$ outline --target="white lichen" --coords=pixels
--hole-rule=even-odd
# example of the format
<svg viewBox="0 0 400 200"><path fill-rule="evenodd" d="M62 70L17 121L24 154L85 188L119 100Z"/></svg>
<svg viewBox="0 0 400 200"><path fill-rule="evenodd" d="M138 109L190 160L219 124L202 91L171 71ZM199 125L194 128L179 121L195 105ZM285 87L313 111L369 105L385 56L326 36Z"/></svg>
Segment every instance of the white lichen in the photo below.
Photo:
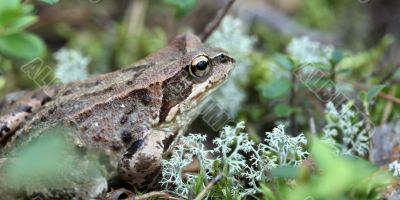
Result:
<svg viewBox="0 0 400 200"><path fill-rule="evenodd" d="M249 139L247 133L243 132L244 127L244 122L240 122L234 127L228 126L224 127L220 134L221 135L212 141L217 146L213 149L215 154L220 155L217 159L222 160L227 164L228 170L226 174L225 173L227 180L232 184L231 193L232 196L237 196L242 197L256 193L254 188L246 188L242 181L240 177L247 178L250 182L254 182L258 177L247 163L245 158L242 153L248 153L252 154L256 153L254 147L254 142ZM270 166L264 166L270 168Z"/></svg>
<svg viewBox="0 0 400 200"><path fill-rule="evenodd" d="M210 36L206 42L211 45L217 47L222 48L228 51L232 54L236 56L242 56L242 57L252 51L255 42L255 38L248 36L247 31L248 33L248 27L238 18L232 17L234 16L226 15L217 30Z"/></svg>
<svg viewBox="0 0 400 200"><path fill-rule="evenodd" d="M163 187L168 188L171 186L175 187L174 190L176 193L182 196L187 196L192 185L196 177L195 175L188 174L185 178L182 176L182 172L183 168L190 164L193 160L193 156L197 157L201 166L205 169L208 169L210 166L210 160L207 159L208 154L210 154L210 151L205 149L203 142L206 140L206 136L198 134L192 134L181 138L181 143L176 146L175 151L171 158L168 160L163 160L162 165L163 166L162 171L163 177L160 182ZM208 173L205 173L208 178Z"/></svg>
<svg viewBox="0 0 400 200"><path fill-rule="evenodd" d="M63 83L68 83L80 80L85 80L88 76L88 70L87 68L90 61L90 59L82 55L80 51L74 50L66 49L62 49L53 54L56 61L55 74L56 78L62 82Z"/></svg>
<svg viewBox="0 0 400 200"><path fill-rule="evenodd" d="M393 176L395 176L400 177L400 162L397 160L396 160L392 162L388 165L389 170L392 172Z"/></svg>
<svg viewBox="0 0 400 200"><path fill-rule="evenodd" d="M210 45L221 48L229 52L236 60L236 66L229 80L214 94L214 98L219 104L224 105L226 110L233 116L237 114L241 105L246 99L246 94L240 86L248 81L248 75L250 63L248 56L254 50L255 38L248 35L248 27L239 19L228 15L224 18L219 27L209 38L206 42Z"/></svg>
<svg viewBox="0 0 400 200"><path fill-rule="evenodd" d="M369 148L368 143L368 133L365 127L365 123L361 120L358 119L358 115L352 109L354 103L350 101L342 106L340 110L337 110L332 102L327 103L325 112L327 123L323 129L324 136L324 140L335 147L338 153L346 155L356 155L363 156L367 154ZM339 144L338 140L341 141Z"/></svg>
<svg viewBox="0 0 400 200"><path fill-rule="evenodd" d="M299 38L294 38L287 47L287 51L290 56L294 59L298 61L300 65L307 65L315 63L323 63L328 64L334 50L335 49L331 46L325 46L321 44L318 42L310 40L308 37L303 37Z"/></svg>
<svg viewBox="0 0 400 200"><path fill-rule="evenodd" d="M279 126L270 133L266 133L265 143L261 143L256 145L254 141L250 140L247 133L243 132L245 126L243 121L234 126L227 126L223 128L219 136L212 141L216 148L210 150L206 150L204 144L205 136L197 134L191 134L183 138L180 144L176 148L174 155L168 160L163 160L162 170L163 176L161 183L166 189L173 188L174 192L184 197L188 195L190 188L193 188L194 181L198 180L199 174L182 174L182 169L189 164L194 156L198 159L201 173L206 182L212 179L211 174L216 174L221 169L215 169L215 164L223 162L224 174L226 179L231 187L229 190L232 196L244 198L243 197L260 192L259 182L267 181L268 171L278 166L282 166L289 165L298 167L308 154L303 148L308 142L302 133L296 137L291 137L285 134L283 125ZM249 160L243 155L250 155Z"/></svg>
<svg viewBox="0 0 400 200"><path fill-rule="evenodd" d="M279 125L276 129L275 127L272 132L267 132L266 134L265 143L266 141L265 149L270 151L276 154L280 166L285 166L289 165L299 167L301 163L307 156L308 152L303 149L303 146L307 145L307 140L303 133L302 133L295 137L290 136L285 134L284 127L283 125Z"/></svg>

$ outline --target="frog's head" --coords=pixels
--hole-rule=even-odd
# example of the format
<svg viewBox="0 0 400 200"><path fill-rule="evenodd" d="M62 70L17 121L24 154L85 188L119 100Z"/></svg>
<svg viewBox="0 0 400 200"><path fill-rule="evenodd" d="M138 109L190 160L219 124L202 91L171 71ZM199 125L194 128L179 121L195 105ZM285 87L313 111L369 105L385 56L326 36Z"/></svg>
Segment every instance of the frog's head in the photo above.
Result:
<svg viewBox="0 0 400 200"><path fill-rule="evenodd" d="M174 64L175 71L173 75L163 82L163 104L161 109L160 122L170 122L172 121L181 126L188 125L197 115L197 109L207 96L220 86L229 76L234 67L235 60L224 51L220 49L208 47L204 46L199 38L190 34L186 34L175 39L169 47L175 49L175 59L180 60Z"/></svg>

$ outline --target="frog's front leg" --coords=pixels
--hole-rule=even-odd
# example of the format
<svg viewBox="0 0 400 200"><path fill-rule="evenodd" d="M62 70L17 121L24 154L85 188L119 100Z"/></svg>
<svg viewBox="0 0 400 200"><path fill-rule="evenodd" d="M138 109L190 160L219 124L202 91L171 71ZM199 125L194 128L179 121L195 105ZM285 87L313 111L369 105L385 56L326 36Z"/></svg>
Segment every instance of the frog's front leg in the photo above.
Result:
<svg viewBox="0 0 400 200"><path fill-rule="evenodd" d="M147 135L144 139L133 142L131 146L127 150L124 154L119 164L119 169L121 178L125 181L132 185L140 187L151 188L156 186L158 179L161 174L160 172L162 159L162 155L164 150L164 146L163 141L165 138L165 132L161 131L154 130Z"/></svg>

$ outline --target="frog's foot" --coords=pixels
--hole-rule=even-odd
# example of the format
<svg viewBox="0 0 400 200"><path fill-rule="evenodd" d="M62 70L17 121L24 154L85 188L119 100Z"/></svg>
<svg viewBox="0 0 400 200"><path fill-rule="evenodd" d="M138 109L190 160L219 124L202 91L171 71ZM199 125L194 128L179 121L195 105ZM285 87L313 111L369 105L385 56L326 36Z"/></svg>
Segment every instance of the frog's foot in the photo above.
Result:
<svg viewBox="0 0 400 200"><path fill-rule="evenodd" d="M128 183L132 185L137 186L140 188L152 188L157 186L158 179L161 174L160 171L161 167L162 155L164 148L163 141L165 133L160 131L154 131L141 140L137 140L129 147L127 151L123 156L119 164L119 169L121 178Z"/></svg>

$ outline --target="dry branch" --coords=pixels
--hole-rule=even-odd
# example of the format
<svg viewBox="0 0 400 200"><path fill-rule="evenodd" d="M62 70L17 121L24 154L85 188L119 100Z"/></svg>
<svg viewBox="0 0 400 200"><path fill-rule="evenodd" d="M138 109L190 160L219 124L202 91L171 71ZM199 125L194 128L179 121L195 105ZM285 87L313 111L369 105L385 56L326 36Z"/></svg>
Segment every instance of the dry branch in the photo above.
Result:
<svg viewBox="0 0 400 200"><path fill-rule="evenodd" d="M229 0L229 1L224 7L221 11L218 12L218 14L214 20L209 23L205 29L200 35L201 40L204 41L216 30L223 19L224 17L232 6L235 1L236 0Z"/></svg>

